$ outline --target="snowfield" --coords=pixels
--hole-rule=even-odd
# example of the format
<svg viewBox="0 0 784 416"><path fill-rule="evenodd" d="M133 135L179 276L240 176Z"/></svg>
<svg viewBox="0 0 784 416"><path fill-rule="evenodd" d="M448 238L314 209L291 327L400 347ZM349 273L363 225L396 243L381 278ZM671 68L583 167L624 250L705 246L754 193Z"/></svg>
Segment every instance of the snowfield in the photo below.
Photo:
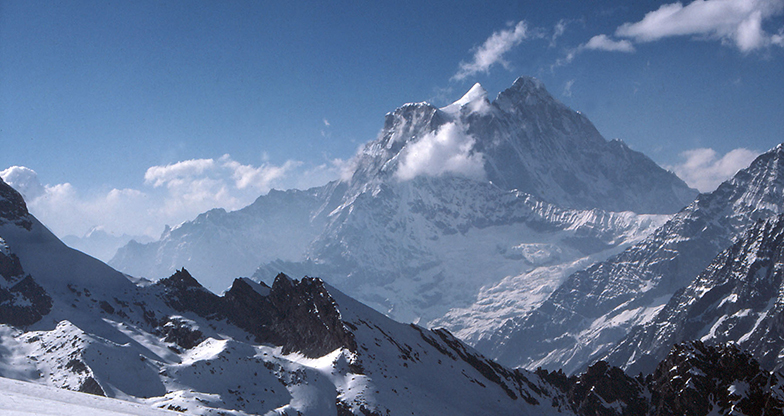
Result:
<svg viewBox="0 0 784 416"><path fill-rule="evenodd" d="M0 412L5 416L25 416L40 415L63 416L123 416L127 415L150 416L166 416L181 415L182 413L161 410L152 408L148 405L113 399L26 382L0 377Z"/></svg>

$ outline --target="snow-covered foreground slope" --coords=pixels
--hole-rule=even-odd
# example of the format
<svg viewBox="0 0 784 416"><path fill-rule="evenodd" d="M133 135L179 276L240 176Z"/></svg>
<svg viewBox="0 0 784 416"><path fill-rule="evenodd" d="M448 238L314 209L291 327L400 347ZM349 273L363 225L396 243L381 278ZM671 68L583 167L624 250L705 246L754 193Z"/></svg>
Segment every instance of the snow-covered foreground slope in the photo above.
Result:
<svg viewBox="0 0 784 416"><path fill-rule="evenodd" d="M152 408L148 405L113 399L26 382L0 377L0 412L5 416L25 416L40 415L63 416L116 416L127 415L150 416L174 416L180 414L172 411L166 411Z"/></svg>
<svg viewBox="0 0 784 416"><path fill-rule="evenodd" d="M644 324L654 318L676 291L690 283L720 251L728 247L758 219L770 218L780 213L784 204L784 145L780 145L756 159L749 167L741 171L710 194L704 194L644 240L610 259L573 274L537 308L522 316L509 319L496 334L477 343L478 349L508 365L512 366L562 368L568 372L578 371L607 353L637 325Z"/></svg>
<svg viewBox="0 0 784 416"><path fill-rule="evenodd" d="M427 103L407 104L386 115L384 126L378 138L366 144L354 157L352 178L306 191L272 192L238 212L214 210L167 231L159 242L124 246L110 264L131 275L158 279L184 266L216 293L227 288L234 276L251 276L269 283L281 270L292 276L320 276L337 288L399 321L443 324L472 340L487 336L500 318L510 317L538 306L570 273L616 253L644 237L664 222L665 217L689 203L695 194L683 182L619 141L607 142L583 115L570 109L552 97L538 80L523 76L491 102L478 84L454 104L439 109Z"/></svg>

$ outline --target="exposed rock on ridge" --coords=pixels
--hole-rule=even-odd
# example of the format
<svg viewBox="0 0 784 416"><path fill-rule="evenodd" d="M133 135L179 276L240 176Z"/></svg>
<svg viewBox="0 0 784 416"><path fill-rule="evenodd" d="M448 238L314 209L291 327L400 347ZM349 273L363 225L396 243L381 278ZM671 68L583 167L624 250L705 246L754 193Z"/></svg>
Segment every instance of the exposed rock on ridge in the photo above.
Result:
<svg viewBox="0 0 784 416"><path fill-rule="evenodd" d="M282 346L284 354L296 351L310 357L319 357L339 348L357 349L350 331L343 325L335 303L321 280L305 277L300 282L282 274L278 275L271 288L245 279L235 279L231 289L222 296L217 296L204 288L183 268L170 277L160 281L156 284L164 289L164 301L178 311L191 311L205 318L216 320L225 319L255 336L255 342Z"/></svg>
<svg viewBox="0 0 784 416"><path fill-rule="evenodd" d="M578 376L567 377L561 372L550 372L538 369L537 374L558 387L564 392L572 409L579 415L635 415L644 416L687 415L691 416L724 415L781 415L784 410L784 375L763 370L750 354L740 351L735 345L707 346L698 341L675 345L664 360L659 363L653 373L646 376L630 377L618 368L601 361L588 368L587 372Z"/></svg>

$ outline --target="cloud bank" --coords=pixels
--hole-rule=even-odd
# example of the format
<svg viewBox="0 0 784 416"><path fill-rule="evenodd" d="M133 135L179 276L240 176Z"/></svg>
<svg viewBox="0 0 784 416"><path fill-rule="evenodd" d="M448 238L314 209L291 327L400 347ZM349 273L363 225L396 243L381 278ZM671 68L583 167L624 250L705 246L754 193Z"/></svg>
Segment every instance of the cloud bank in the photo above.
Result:
<svg viewBox="0 0 784 416"><path fill-rule="evenodd" d="M721 183L730 178L738 171L748 166L760 153L744 148L736 148L720 158L715 150L708 148L699 148L682 152L680 156L684 162L673 166L665 166L674 172L690 186L695 188L702 192L709 192L715 190Z"/></svg>
<svg viewBox="0 0 784 416"><path fill-rule="evenodd" d="M515 46L519 44L528 37L528 30L527 25L524 21L520 21L514 26L504 30L494 32L484 43L475 50L473 58L471 62L461 62L458 71L451 79L460 81L481 72L487 73L491 67L496 64L500 64L506 68L510 65L504 60L503 56Z"/></svg>
<svg viewBox="0 0 784 416"><path fill-rule="evenodd" d="M653 42L666 38L682 36L689 36L698 40L717 40L726 45L730 45L745 53L772 46L784 47L784 26L779 28L777 33L768 33L763 28L763 24L784 13L784 0L696 0L685 6L680 2L661 5L657 10L649 12L639 22L627 22L618 27L614 34L614 38L604 34L593 36L588 42L567 50L564 57L559 59L552 65L551 69L571 63L582 51L591 50L631 53L635 51L634 44Z"/></svg>
<svg viewBox="0 0 784 416"><path fill-rule="evenodd" d="M782 13L784 9L784 0L696 0L686 6L679 2L660 6L657 10L647 13L641 21L633 23L625 23L616 30L616 36L632 39L636 42L649 42L676 36L692 36L702 39L716 39L728 44L734 45L743 52L747 52L774 44L782 45L781 35L771 35L762 30L763 22Z"/></svg>
<svg viewBox="0 0 784 416"><path fill-rule="evenodd" d="M399 180L409 180L421 175L430 176L440 176L448 173L461 175L472 178L481 179L485 177L483 154L472 151L476 140L465 133L461 127L455 123L447 123L434 132L426 135L415 142L408 144L402 152L402 159L395 174Z"/></svg>
<svg viewBox="0 0 784 416"><path fill-rule="evenodd" d="M304 168L301 162L291 160L279 165L264 163L259 166L245 165L225 155L216 159L193 159L162 166L152 166L144 172L143 183L137 188L112 189L107 192L95 192L85 193L68 183L43 185L35 171L26 167L16 166L0 171L0 177L24 195L30 211L60 237L68 235L82 236L97 227L111 234L144 235L157 238L166 225L176 225L210 209L221 208L232 210L244 207L274 187L303 189L324 184L341 176L347 163L338 159L316 166Z"/></svg>

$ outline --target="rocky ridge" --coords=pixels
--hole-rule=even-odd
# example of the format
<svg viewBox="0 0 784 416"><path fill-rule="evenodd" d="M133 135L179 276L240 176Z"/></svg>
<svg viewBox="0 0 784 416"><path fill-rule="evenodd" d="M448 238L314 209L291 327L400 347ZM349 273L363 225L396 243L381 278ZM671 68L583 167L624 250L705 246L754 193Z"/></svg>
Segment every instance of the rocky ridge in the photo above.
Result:
<svg viewBox="0 0 784 416"><path fill-rule="evenodd" d="M784 218L778 216L766 221L761 220L752 226L740 240L717 256L706 269L687 286L677 292L667 304L650 322L637 327L607 355L606 359L632 371L645 371L650 364L661 359L672 344L693 339L700 339L704 342L723 344L732 341L751 353L765 368L778 370L784 367L781 357L784 346L784 334L781 323L784 301L782 297L782 271L784 267Z"/></svg>
<svg viewBox="0 0 784 416"><path fill-rule="evenodd" d="M612 367L604 361L600 361L589 367L584 374L568 377L562 372L536 371L545 379L558 386L565 393L572 408L579 415L685 415L694 416L742 414L747 415L780 415L784 406L784 375L763 370L749 353L743 352L735 344L712 346L707 346L698 340L674 345L667 356L656 366L654 371L646 376L630 377L617 367Z"/></svg>
<svg viewBox="0 0 784 416"><path fill-rule="evenodd" d="M479 350L511 366L562 368L569 373L579 371L608 352L636 326L650 321L668 301L676 291L685 286L710 263L714 256L729 246L759 219L770 218L780 213L784 202L784 146L780 145L759 157L712 193L703 194L644 240L605 261L573 274L537 308L519 318L510 318L496 334L476 343Z"/></svg>

